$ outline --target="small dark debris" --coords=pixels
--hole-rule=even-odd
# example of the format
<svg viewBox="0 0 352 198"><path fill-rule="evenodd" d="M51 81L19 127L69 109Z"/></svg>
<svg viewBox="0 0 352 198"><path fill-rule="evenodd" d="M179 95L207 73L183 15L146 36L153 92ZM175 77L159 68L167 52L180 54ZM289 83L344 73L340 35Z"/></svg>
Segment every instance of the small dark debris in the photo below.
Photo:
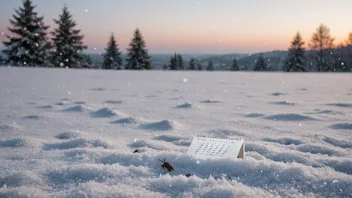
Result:
<svg viewBox="0 0 352 198"><path fill-rule="evenodd" d="M174 170L174 169L170 164L169 162L166 162L165 157L163 161L159 159L158 160L162 162L163 162L162 168L166 169L170 172Z"/></svg>

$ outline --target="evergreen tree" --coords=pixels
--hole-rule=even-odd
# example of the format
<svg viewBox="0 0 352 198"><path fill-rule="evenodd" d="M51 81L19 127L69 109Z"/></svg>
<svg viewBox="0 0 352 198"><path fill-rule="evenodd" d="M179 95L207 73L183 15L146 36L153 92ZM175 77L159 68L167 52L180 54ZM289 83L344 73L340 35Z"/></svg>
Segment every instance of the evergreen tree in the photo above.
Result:
<svg viewBox="0 0 352 198"><path fill-rule="evenodd" d="M232 66L231 70L234 71L239 71L240 69L240 67L239 66L236 57L235 59L234 57Z"/></svg>
<svg viewBox="0 0 352 198"><path fill-rule="evenodd" d="M331 70L331 65L329 62L331 59L331 52L328 51L329 48L330 50L333 46L334 39L331 37L329 28L325 25L321 24L317 29L315 33L313 34L310 42L309 45L312 50L316 51L315 57L314 57L316 61L316 67L318 72Z"/></svg>
<svg viewBox="0 0 352 198"><path fill-rule="evenodd" d="M81 67L84 56L82 53L83 50L87 48L87 47L83 45L83 35L80 35L81 30L75 29L76 22L72 20L72 16L69 12L67 6L65 5L62 13L59 17L59 21L54 19L54 21L59 27L52 32L53 37L52 39L55 49L52 53L52 63L57 67Z"/></svg>
<svg viewBox="0 0 352 198"><path fill-rule="evenodd" d="M209 61L208 66L206 68L207 71L213 71L214 69L214 67L212 61Z"/></svg>
<svg viewBox="0 0 352 198"><path fill-rule="evenodd" d="M4 64L4 60L1 54L0 55L0 66Z"/></svg>
<svg viewBox="0 0 352 198"><path fill-rule="evenodd" d="M197 70L201 71L203 69L202 66L201 62L200 61L197 65Z"/></svg>
<svg viewBox="0 0 352 198"><path fill-rule="evenodd" d="M254 71L267 71L268 66L263 57L263 55L261 52L260 55L258 59L257 58L256 63L254 67Z"/></svg>
<svg viewBox="0 0 352 198"><path fill-rule="evenodd" d="M284 71L289 72L301 72L306 71L305 64L305 48L303 47L304 43L302 40L302 38L299 32L298 32L291 43L286 61L285 62Z"/></svg>
<svg viewBox="0 0 352 198"><path fill-rule="evenodd" d="M93 62L90 56L86 54L83 54L84 57L82 62L82 66L85 68L93 68Z"/></svg>
<svg viewBox="0 0 352 198"><path fill-rule="evenodd" d="M177 57L176 52L172 58L171 56L169 68L171 70L178 70L179 69L178 66L178 55Z"/></svg>
<svg viewBox="0 0 352 198"><path fill-rule="evenodd" d="M118 44L117 46L116 40L113 34L112 34L109 41L106 50L105 48L106 52L104 55L104 59L102 67L104 69L118 69L118 70L122 69L122 60L121 53L118 48Z"/></svg>
<svg viewBox="0 0 352 198"><path fill-rule="evenodd" d="M16 14L12 15L14 19L10 19L10 22L13 27L7 29L15 35L13 36L5 35L9 41L3 42L6 48L3 52L6 54L7 58L6 64L10 64L16 66L42 66L48 64L47 59L49 58L49 54L50 44L47 39L47 35L46 31L49 27L44 24L44 18L38 16L37 12L35 12L35 6L33 5L31 0L23 0L23 8L15 9Z"/></svg>
<svg viewBox="0 0 352 198"><path fill-rule="evenodd" d="M127 63L125 68L128 69L136 70L147 69L153 69L152 65L150 60L151 58L148 54L144 40L142 34L141 34L139 29L137 28L134 33L134 37L131 42L129 46L128 53L128 58L126 59Z"/></svg>
<svg viewBox="0 0 352 198"><path fill-rule="evenodd" d="M185 69L184 66L183 59L181 55L179 53L177 56L177 65L179 70L184 70Z"/></svg>
<svg viewBox="0 0 352 198"><path fill-rule="evenodd" d="M197 68L196 60L193 58L191 58L190 62L189 60L189 65L188 70L196 70Z"/></svg>

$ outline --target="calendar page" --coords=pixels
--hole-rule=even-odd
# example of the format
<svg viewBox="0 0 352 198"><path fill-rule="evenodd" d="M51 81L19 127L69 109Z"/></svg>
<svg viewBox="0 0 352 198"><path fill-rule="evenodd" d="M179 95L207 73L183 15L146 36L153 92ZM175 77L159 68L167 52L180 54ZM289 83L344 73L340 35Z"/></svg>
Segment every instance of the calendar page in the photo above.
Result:
<svg viewBox="0 0 352 198"><path fill-rule="evenodd" d="M230 158L235 159L244 157L244 140L239 138L234 138L214 137L198 136L193 139L193 140L187 152L189 154L197 156L208 157L212 158L213 157Z"/></svg>

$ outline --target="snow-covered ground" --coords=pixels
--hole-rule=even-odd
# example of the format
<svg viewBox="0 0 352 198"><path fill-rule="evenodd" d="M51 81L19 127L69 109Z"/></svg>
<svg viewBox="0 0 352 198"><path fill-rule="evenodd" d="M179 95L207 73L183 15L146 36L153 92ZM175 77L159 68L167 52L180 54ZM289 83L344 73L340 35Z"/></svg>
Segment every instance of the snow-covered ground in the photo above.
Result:
<svg viewBox="0 0 352 198"><path fill-rule="evenodd" d="M120 71L45 69L27 69L10 67L0 69L0 197L208 197L352 197L352 74L313 74L202 72ZM202 159L184 154L195 135L208 135L240 137L245 139L246 155L245 160L211 159ZM170 173L162 169L160 160L165 158L176 170ZM137 148L143 153L133 153ZM193 176L187 178L188 173Z"/></svg>

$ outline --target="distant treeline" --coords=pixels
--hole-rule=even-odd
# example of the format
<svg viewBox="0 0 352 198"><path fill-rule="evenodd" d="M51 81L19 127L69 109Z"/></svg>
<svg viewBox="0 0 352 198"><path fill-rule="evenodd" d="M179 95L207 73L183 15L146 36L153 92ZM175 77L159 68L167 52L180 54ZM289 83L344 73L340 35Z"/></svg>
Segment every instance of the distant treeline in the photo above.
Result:
<svg viewBox="0 0 352 198"><path fill-rule="evenodd" d="M53 20L57 26L51 33L52 38L48 39L48 32L49 26L44 25L44 17L38 15L31 0L23 0L23 6L15 10L14 18L9 20L11 25L8 29L11 34L6 36L8 40L3 42L6 48L3 52L4 56L0 56L0 65L5 65L29 67L52 67L75 68L95 68L120 70L124 69L137 70L146 70L153 69L152 58L148 53L144 39L139 29L135 30L126 55L122 55L119 48L116 39L112 33L109 39L107 47L100 61L92 56L83 53L87 48L82 41L84 37L79 29L76 28L76 23L72 18L67 6L65 5L59 18ZM214 58L208 57L203 59L192 57L186 61L181 54L175 53L170 59L168 63L164 61L161 69L166 70L205 70L209 71L218 70L245 71L275 71L298 72L314 71L321 72L352 72L352 34L351 32L345 42L334 45L334 39L330 34L330 29L322 23L313 34L308 44L309 50L304 49L305 44L299 32L294 37L287 52L278 53L281 55L272 58L265 53L251 56L236 55L229 59Z"/></svg>

